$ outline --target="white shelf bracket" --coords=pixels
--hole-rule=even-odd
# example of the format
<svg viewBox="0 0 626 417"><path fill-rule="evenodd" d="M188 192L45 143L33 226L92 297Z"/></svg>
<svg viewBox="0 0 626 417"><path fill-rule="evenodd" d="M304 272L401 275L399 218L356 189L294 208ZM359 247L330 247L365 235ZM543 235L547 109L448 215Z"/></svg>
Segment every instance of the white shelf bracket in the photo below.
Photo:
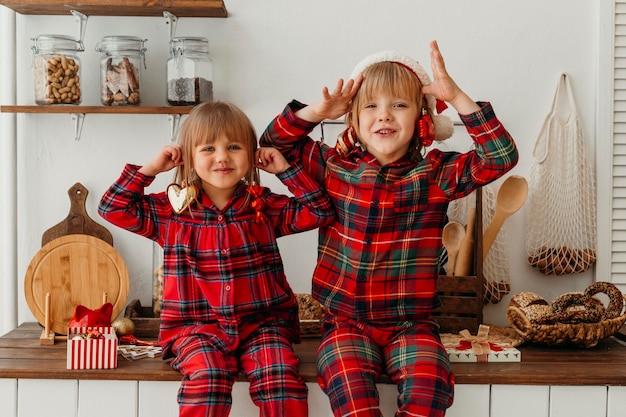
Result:
<svg viewBox="0 0 626 417"><path fill-rule="evenodd" d="M170 12L164 10L163 15L164 17L167 25L170 25L170 41L171 41L175 34L176 30L177 20L178 20L177 16Z"/></svg>
<svg viewBox="0 0 626 417"><path fill-rule="evenodd" d="M175 141L175 135L177 131L181 116L180 114L169 114L168 116L168 120L170 124L170 140L173 144Z"/></svg>
<svg viewBox="0 0 626 417"><path fill-rule="evenodd" d="M74 120L75 132L74 138L76 141L80 141L85 114L81 113L72 113L71 115L73 122Z"/></svg>

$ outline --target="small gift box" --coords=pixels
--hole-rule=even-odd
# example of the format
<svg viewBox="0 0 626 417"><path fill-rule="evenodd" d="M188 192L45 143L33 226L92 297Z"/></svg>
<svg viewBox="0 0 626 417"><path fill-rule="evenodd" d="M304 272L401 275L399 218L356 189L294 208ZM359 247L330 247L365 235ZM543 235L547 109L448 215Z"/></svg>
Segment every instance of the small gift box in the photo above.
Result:
<svg viewBox="0 0 626 417"><path fill-rule="evenodd" d="M460 340L444 342L449 358L450 362L521 362L521 352L510 343L493 341L489 340L489 326L485 325L480 325L476 336L472 336L467 329L459 332Z"/></svg>
<svg viewBox="0 0 626 417"><path fill-rule="evenodd" d="M118 340L113 327L68 327L67 356L67 369L104 369L117 368L117 356Z"/></svg>

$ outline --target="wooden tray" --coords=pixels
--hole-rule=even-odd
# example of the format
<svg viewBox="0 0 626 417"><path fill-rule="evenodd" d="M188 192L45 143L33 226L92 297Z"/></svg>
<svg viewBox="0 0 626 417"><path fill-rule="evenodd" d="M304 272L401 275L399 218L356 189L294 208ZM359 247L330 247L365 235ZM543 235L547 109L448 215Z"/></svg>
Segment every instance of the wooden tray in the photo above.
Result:
<svg viewBox="0 0 626 417"><path fill-rule="evenodd" d="M122 310L127 299L129 290L129 282L127 268L122 258L114 248L106 242L98 238L82 234L72 234L57 238L44 245L33 258L27 270L24 285L25 298L31 311L40 324L45 325L45 302L47 293L51 293L50 306L50 330L59 334L67 334L67 325L73 315L76 304L81 304L91 309L99 307L103 302L103 295L106 294L107 300L113 304L112 318L116 317Z"/></svg>

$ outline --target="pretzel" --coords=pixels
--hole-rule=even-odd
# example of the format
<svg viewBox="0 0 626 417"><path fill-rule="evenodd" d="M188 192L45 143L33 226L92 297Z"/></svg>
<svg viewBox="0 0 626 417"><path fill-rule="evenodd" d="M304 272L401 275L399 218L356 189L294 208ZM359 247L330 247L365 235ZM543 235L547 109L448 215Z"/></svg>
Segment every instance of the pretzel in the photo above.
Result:
<svg viewBox="0 0 626 417"><path fill-rule="evenodd" d="M533 305L548 305L548 302L544 298L537 294L532 292L521 292L514 295L510 301L508 306L513 306L521 308L527 307Z"/></svg>
<svg viewBox="0 0 626 417"><path fill-rule="evenodd" d="M595 323L601 321L604 314L604 307L600 300L589 296L581 292L570 292L557 297L551 304L554 311L552 315L546 317L539 323L543 324L566 323L570 324L577 323Z"/></svg>
<svg viewBox="0 0 626 417"><path fill-rule="evenodd" d="M509 306L519 308L530 322L535 323L545 319L544 318L553 314L552 308L544 298L535 293L526 291L516 294L512 297L509 303Z"/></svg>
<svg viewBox="0 0 626 417"><path fill-rule="evenodd" d="M621 292L615 285L608 282L595 282L588 286L584 293L590 300L595 295L601 293L606 294L609 298L609 305L605 310L603 316L604 319L612 319L620 316L622 312L624 300Z"/></svg>

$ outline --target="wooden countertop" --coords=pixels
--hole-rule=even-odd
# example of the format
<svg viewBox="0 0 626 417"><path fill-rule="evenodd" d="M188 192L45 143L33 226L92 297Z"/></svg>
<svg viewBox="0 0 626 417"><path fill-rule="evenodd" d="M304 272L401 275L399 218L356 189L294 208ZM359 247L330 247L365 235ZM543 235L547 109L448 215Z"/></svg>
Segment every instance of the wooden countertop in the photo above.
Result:
<svg viewBox="0 0 626 417"><path fill-rule="evenodd" d="M453 363L452 368L458 384L564 385L626 385L626 344L614 337L605 340L593 348L553 348L525 344L517 348L522 352L522 363ZM42 346L38 343L42 328L38 323L26 323L0 338L0 378L68 379L177 381L182 377L160 358L147 358L129 362L120 356L118 360L118 368L105 370L66 370L66 341L57 341L54 345ZM295 348L301 360L300 371L307 382L316 382L315 353L319 340L314 338L305 340ZM388 382L388 377L382 376L380 382Z"/></svg>

